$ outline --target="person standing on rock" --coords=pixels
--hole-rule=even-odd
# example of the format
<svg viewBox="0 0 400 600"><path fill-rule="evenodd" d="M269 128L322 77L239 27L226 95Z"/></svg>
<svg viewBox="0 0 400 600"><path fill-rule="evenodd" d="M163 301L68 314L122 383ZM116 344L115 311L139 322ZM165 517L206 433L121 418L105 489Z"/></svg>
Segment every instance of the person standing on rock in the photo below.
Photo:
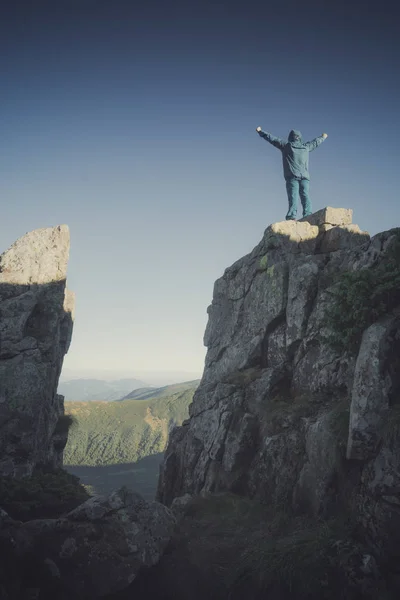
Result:
<svg viewBox="0 0 400 600"><path fill-rule="evenodd" d="M282 151L283 167L289 205L289 209L285 220L296 220L298 200L299 194L301 200L303 211L303 217L306 217L312 213L312 208L309 193L309 179L310 179L308 167L309 159L309 153L316 148L329 136L325 133L311 141L307 142L303 142L301 133L296 130L291 130L287 141L282 140L262 130L260 126L255 129L260 136L277 148Z"/></svg>

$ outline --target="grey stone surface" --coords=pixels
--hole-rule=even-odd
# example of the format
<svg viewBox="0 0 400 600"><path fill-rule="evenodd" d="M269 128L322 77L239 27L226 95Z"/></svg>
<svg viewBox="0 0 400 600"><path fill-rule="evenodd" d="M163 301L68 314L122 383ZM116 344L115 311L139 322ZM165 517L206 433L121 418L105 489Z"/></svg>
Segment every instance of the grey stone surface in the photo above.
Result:
<svg viewBox="0 0 400 600"><path fill-rule="evenodd" d="M17 477L28 476L37 463L48 463L58 466L62 461L61 440L52 440L57 419L63 412L63 398L56 393L64 355L68 351L72 332L74 296L65 289L69 248L69 231L66 225L37 230L25 235L0 256L0 473Z"/></svg>
<svg viewBox="0 0 400 600"><path fill-rule="evenodd" d="M349 434L347 448L347 458L362 460L373 457L376 451L377 444L381 436L381 428L389 415L389 397L392 385L391 378L387 375L386 367L390 352L390 346L387 341L391 333L400 332L400 320L396 317L388 317L372 325L364 332L354 371L353 385L351 399Z"/></svg>
<svg viewBox="0 0 400 600"><path fill-rule="evenodd" d="M369 241L370 237L368 233L361 230L357 225L351 224L344 226L334 226L325 232L320 243L319 251L325 253L340 250L350 249L363 244Z"/></svg>
<svg viewBox="0 0 400 600"><path fill-rule="evenodd" d="M366 462L362 470L360 491L357 497L358 513L358 520L367 533L375 552L388 561L398 560L398 550L400 546L400 454L399 450L400 442L400 428L397 427L389 438L382 444L375 457L371 460Z"/></svg>
<svg viewBox="0 0 400 600"><path fill-rule="evenodd" d="M319 269L317 261L311 261L308 256L306 261L297 261L290 270L286 311L286 343L288 348L295 342L302 339L305 335L309 317L312 310L312 306L318 291L318 277Z"/></svg>
<svg viewBox="0 0 400 600"><path fill-rule="evenodd" d="M182 495L184 496L174 498L174 499L171 505L171 509L173 512L175 516L180 516L184 513L185 509L190 502L192 500L193 496L189 494Z"/></svg>
<svg viewBox="0 0 400 600"><path fill-rule="evenodd" d="M316 420L307 423L305 434L305 463L299 474L294 495L294 503L306 511L318 516L325 516L331 502L330 487L340 463L339 450L335 433L332 423L332 414L323 412Z"/></svg>
<svg viewBox="0 0 400 600"><path fill-rule="evenodd" d="M7 512L5 511L0 507L0 529L9 522L11 521L11 520Z"/></svg>

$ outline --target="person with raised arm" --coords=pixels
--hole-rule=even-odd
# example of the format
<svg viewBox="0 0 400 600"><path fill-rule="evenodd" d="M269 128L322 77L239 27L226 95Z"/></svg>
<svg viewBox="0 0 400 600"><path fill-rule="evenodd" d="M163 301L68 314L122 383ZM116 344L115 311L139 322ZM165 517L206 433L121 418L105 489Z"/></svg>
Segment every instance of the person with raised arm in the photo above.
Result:
<svg viewBox="0 0 400 600"><path fill-rule="evenodd" d="M312 212L312 207L309 195L309 153L316 148L329 136L325 133L311 141L303 142L301 133L296 130L291 130L287 141L273 136L269 133L262 130L260 126L255 129L261 137L283 152L282 153L284 177L286 181L286 188L288 197L289 207L285 220L296 220L298 199L300 195L303 211L303 217L309 216Z"/></svg>

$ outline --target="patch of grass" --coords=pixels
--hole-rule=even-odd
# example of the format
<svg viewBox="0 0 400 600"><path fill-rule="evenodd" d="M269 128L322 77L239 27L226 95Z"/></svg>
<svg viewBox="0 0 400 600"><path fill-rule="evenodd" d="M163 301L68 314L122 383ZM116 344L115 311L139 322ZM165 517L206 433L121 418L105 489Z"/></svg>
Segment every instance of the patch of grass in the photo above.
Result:
<svg viewBox="0 0 400 600"><path fill-rule="evenodd" d="M278 393L265 401L263 409L265 418L261 419L265 434L274 434L291 429L296 426L305 418L314 417L320 410L322 399L311 395L299 395L292 398L288 393L287 395Z"/></svg>
<svg viewBox="0 0 400 600"><path fill-rule="evenodd" d="M268 263L268 254L266 254L260 258L259 265L259 270L261 270L262 271L267 269Z"/></svg>
<svg viewBox="0 0 400 600"><path fill-rule="evenodd" d="M284 416L291 417L296 422L301 418L311 416L315 411L309 397L299 396L289 402L279 398L275 398L267 404L267 409L272 419L277 416Z"/></svg>
<svg viewBox="0 0 400 600"><path fill-rule="evenodd" d="M88 484L82 484L83 487L89 497L96 495L97 493L95 489L92 485Z"/></svg>
<svg viewBox="0 0 400 600"><path fill-rule="evenodd" d="M359 347L364 330L393 309L400 303L400 229L393 230L394 238L385 255L378 263L369 268L341 273L337 278L333 289L334 299L329 305L325 313L326 323L331 332L324 339L332 348L339 352L349 351L355 354Z"/></svg>
<svg viewBox="0 0 400 600"><path fill-rule="evenodd" d="M217 517L219 524L223 523L225 519L232 525L232 521L238 525L250 519L260 518L265 515L265 506L261 504L244 497L229 493L223 493L204 496L198 496L191 499L185 506L183 511L186 517L201 518L206 522L210 521L214 523Z"/></svg>
<svg viewBox="0 0 400 600"><path fill-rule="evenodd" d="M275 536L267 537L263 531L252 532L251 543L242 551L239 563L232 576L231 586L236 592L237 597L248 587L257 587L261 593L279 589L281 593L291 594L296 591L296 597L305 598L323 596L324 589L332 586L335 568L335 557L334 544L337 539L334 523L321 522L307 527L303 524L289 534L279 537Z"/></svg>
<svg viewBox="0 0 400 600"><path fill-rule="evenodd" d="M24 521L40 518L56 518L71 510L90 497L77 477L61 469L53 470L37 469L30 478L26 478L19 480L8 477L0 477L0 505L13 519Z"/></svg>
<svg viewBox="0 0 400 600"><path fill-rule="evenodd" d="M196 600L204 597L221 600L240 600L247 598L254 600L293 598L297 600L336 600L340 598L355 598L356 596L344 595L346 584L343 568L343 547L354 548L351 526L345 520L315 521L309 517L293 515L290 509L268 507L251 500L231 494L220 494L201 498L195 498L184 508L184 516L166 553L150 577L166 595L157 595L158 590L154 590L154 598L182 599L189 598Z"/></svg>

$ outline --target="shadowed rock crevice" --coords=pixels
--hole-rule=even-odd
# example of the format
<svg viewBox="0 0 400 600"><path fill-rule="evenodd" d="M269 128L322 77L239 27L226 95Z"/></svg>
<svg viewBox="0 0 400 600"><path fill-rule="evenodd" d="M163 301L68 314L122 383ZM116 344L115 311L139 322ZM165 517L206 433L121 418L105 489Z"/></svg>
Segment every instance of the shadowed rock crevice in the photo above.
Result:
<svg viewBox="0 0 400 600"><path fill-rule="evenodd" d="M262 338L261 342L260 353L260 357L258 363L253 364L248 366L257 366L262 369L269 366L269 362L268 358L269 354L270 340L272 339L272 335L277 332L277 330L283 327L284 329L284 333L286 336L286 321L285 314L281 313L269 323Z"/></svg>
<svg viewBox="0 0 400 600"><path fill-rule="evenodd" d="M46 328L48 325L48 317L45 305L43 301L42 301L35 305L33 310L27 319L23 333L24 337L30 337L34 338L34 339L46 334Z"/></svg>

